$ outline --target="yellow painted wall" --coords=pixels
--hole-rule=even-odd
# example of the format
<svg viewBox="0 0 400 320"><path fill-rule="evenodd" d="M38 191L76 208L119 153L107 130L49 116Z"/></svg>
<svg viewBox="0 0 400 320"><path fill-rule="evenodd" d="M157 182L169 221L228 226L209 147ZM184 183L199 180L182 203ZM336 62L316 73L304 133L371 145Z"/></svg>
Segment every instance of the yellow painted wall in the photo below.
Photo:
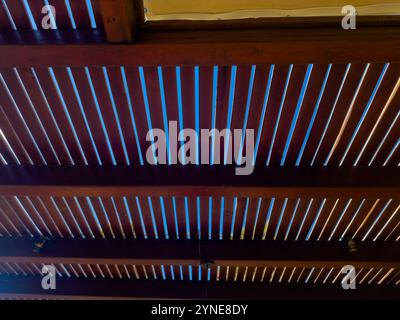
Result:
<svg viewBox="0 0 400 320"><path fill-rule="evenodd" d="M296 16L337 16L341 15L341 7L351 4L357 9L359 15L375 15L400 14L400 0L293 0L144 0L144 5L147 10L146 18L150 20L168 20L172 19L203 20L230 19L235 19L255 17L273 17Z"/></svg>

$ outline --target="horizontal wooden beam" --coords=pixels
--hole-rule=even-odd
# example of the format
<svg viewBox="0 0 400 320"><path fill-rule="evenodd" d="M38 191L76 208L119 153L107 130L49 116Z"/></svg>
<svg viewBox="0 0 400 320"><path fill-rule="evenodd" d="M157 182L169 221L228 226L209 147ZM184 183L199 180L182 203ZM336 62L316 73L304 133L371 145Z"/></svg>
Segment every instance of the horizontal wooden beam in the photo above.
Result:
<svg viewBox="0 0 400 320"><path fill-rule="evenodd" d="M67 167L53 166L0 166L0 195L53 196L126 196L136 195L169 196L233 196L266 197L270 196L283 197L330 197L361 197L365 198L398 197L400 193L400 170L395 168L326 168L304 167L291 168L281 167L255 167L253 173L249 175L236 175L234 166L136 166L128 167L98 166Z"/></svg>
<svg viewBox="0 0 400 320"><path fill-rule="evenodd" d="M33 250L35 242L30 239L5 239L0 239L0 262L16 263L77 264L93 264L170 265L200 265L206 263L217 266L242 266L275 267L341 268L349 264L357 268L400 268L400 247L395 243L361 242L357 244L350 250L345 242L287 242L211 240L111 240L55 240L38 253Z"/></svg>
<svg viewBox="0 0 400 320"><path fill-rule="evenodd" d="M148 66L161 65L165 66L178 65L219 65L223 66L236 64L241 65L279 63L339 63L400 62L400 27L390 27L361 28L354 30L343 30L338 23L338 27L291 29L257 29L221 30L217 32L212 30L196 31L159 31L143 30L138 33L134 44L119 44L93 43L83 44L79 41L70 40L69 31L57 32L58 40L54 40L55 36L48 32L38 31L24 33L23 31L2 32L0 38L0 67L25 67L107 65L139 65Z"/></svg>
<svg viewBox="0 0 400 320"><path fill-rule="evenodd" d="M379 300L383 299L400 300L399 289L394 286L372 285L358 285L356 290L344 290L340 285L294 284L281 284L245 282L208 282L129 280L105 279L77 279L57 278L55 290L43 290L41 286L41 278L28 276L24 277L0 276L0 297L38 298L81 299L189 299L222 299L226 300L239 299L251 300L255 299L288 300L305 300L309 299L318 300L341 299L347 300L368 299Z"/></svg>

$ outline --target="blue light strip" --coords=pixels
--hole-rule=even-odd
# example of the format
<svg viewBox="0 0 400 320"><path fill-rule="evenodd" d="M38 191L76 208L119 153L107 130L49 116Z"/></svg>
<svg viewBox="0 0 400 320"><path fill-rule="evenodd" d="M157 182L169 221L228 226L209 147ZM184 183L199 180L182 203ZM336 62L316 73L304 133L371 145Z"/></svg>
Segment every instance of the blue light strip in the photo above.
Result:
<svg viewBox="0 0 400 320"><path fill-rule="evenodd" d="M88 222L80 204L76 196L73 197L73 198L76 205L78 209L78 211L83 219L87 228L89 231L91 238L93 238L94 240L95 237L91 228Z"/></svg>
<svg viewBox="0 0 400 320"><path fill-rule="evenodd" d="M231 225L230 235L230 239L233 240L234 230L236 216L237 210L237 197L234 197L233 202L232 216Z"/></svg>
<svg viewBox="0 0 400 320"><path fill-rule="evenodd" d="M309 202L308 206L306 210L306 212L303 217L302 221L297 234L295 240L296 241L298 241L300 234L306 219L312 204L314 200L312 197L311 200Z"/></svg>
<svg viewBox="0 0 400 320"><path fill-rule="evenodd" d="M150 211L151 218L152 222L153 228L155 239L158 239L158 231L156 222L153 208L152 203L151 197L149 195L147 198Z"/></svg>
<svg viewBox="0 0 400 320"><path fill-rule="evenodd" d="M228 132L229 132L231 125L232 118L233 112L233 108L235 92L236 75L237 71L237 66L233 65L231 68L230 86L229 93L229 98L228 111L226 128ZM224 165L228 164L227 163L229 142L231 137L229 133L227 133L227 137L224 142L225 142L224 153Z"/></svg>
<svg viewBox="0 0 400 320"><path fill-rule="evenodd" d="M141 66L137 69L139 69L139 73L141 85L142 93L145 109L147 121L148 126L150 134L150 138L153 142L154 141L154 137L152 131L153 128L152 123L150 110L148 98L146 82L143 67ZM154 163L157 163L157 159L154 144L152 144L152 149L153 153Z"/></svg>
<svg viewBox="0 0 400 320"><path fill-rule="evenodd" d="M176 72L176 79L177 93L178 111L179 129L181 132L184 128L183 109L182 96L181 75L181 70L179 66L177 66L175 70ZM184 160L185 158L184 142L182 140L181 142L181 150L182 164L185 164Z"/></svg>
<svg viewBox="0 0 400 320"><path fill-rule="evenodd" d="M218 66L214 66L213 69L213 83L212 104L212 120L211 129L216 129L216 116L218 89ZM215 139L215 135L213 132L212 137L211 156L210 165L212 166L214 163L214 157Z"/></svg>
<svg viewBox="0 0 400 320"><path fill-rule="evenodd" d="M54 85L56 89L65 114L74 136L74 138L76 142L82 157L86 166L88 163L84 152L79 139L74 125L66 104L57 80L54 73L53 69L49 66L48 70L51 77Z"/></svg>
<svg viewBox="0 0 400 320"><path fill-rule="evenodd" d="M242 240L244 240L246 225L248 213L249 205L250 200L249 197L247 197L246 202L244 213L244 215L241 229L240 238Z"/></svg>
<svg viewBox="0 0 400 320"><path fill-rule="evenodd" d="M224 210L225 200L223 196L221 197L220 214L220 222L219 235L219 239L221 240L223 239L223 235L224 217Z"/></svg>
<svg viewBox="0 0 400 320"><path fill-rule="evenodd" d="M50 199L58 214L63 222L63 223L67 229L68 233L70 234L71 238L75 238L75 237L70 228L67 222L59 209L59 208L54 199L51 195L50 198Z"/></svg>
<svg viewBox="0 0 400 320"><path fill-rule="evenodd" d="M115 157L112 146L110 141L105 123L102 114L100 107L94 87L91 78L90 72L88 67L85 67L85 71L89 85L92 95L96 108L102 128L103 133L106 140L111 159L112 162L114 166L117 165Z"/></svg>
<svg viewBox="0 0 400 320"><path fill-rule="evenodd" d="M272 64L270 67L269 72L268 80L265 92L264 98L263 107L260 118L257 135L254 152L253 164L254 166L257 157L262 131L263 129L266 112L269 99L270 91L274 73L275 65Z"/></svg>
<svg viewBox="0 0 400 320"><path fill-rule="evenodd" d="M292 214L292 216L287 229L286 232L284 239L286 241L290 232L292 225L298 209L301 199L299 197L296 202L296 204Z"/></svg>
<svg viewBox="0 0 400 320"><path fill-rule="evenodd" d="M188 266L189 272L189 280L192 281L193 279L192 265L190 265Z"/></svg>
<svg viewBox="0 0 400 320"><path fill-rule="evenodd" d="M160 195L159 199L162 215L164 229L164 233L165 239L169 239L168 225L167 222L165 209L163 197L161 196Z"/></svg>
<svg viewBox="0 0 400 320"><path fill-rule="evenodd" d="M201 281L202 279L202 272L201 265L199 265L198 268L198 281Z"/></svg>
<svg viewBox="0 0 400 320"><path fill-rule="evenodd" d="M34 137L25 120L20 110L19 109L17 104L3 77L1 73L0 74L0 80L3 85L5 90L6 90L7 94L13 105L19 117L22 122L24 127L33 143L43 163L43 164L47 165L46 159L44 157Z"/></svg>
<svg viewBox="0 0 400 320"><path fill-rule="evenodd" d="M161 269L162 277L163 280L166 280L166 277L164 265L161 265Z"/></svg>
<svg viewBox="0 0 400 320"><path fill-rule="evenodd" d="M315 105L314 109L305 137L303 141L302 146L297 158L295 166L299 166L306 146L308 142L317 114L319 109L320 103L322 99L331 70L332 64L329 64L319 94L317 101Z"/></svg>
<svg viewBox="0 0 400 320"><path fill-rule="evenodd" d="M84 240L86 238L79 224L71 210L65 198L66 197L61 197L62 200L67 210L73 221L75 225L78 230L79 233Z"/></svg>
<svg viewBox="0 0 400 320"><path fill-rule="evenodd" d="M109 79L106 67L103 66L102 69L106 84L109 96L113 111L118 130L124 153L127 166L128 165L130 165L130 162L123 132L119 118L117 108L112 91L111 85Z"/></svg>
<svg viewBox="0 0 400 320"><path fill-rule="evenodd" d="M260 210L261 208L262 198L260 197L258 198L258 202L257 206L255 219L253 229L252 236L252 240L254 240L255 236L256 229L259 217Z"/></svg>
<svg viewBox="0 0 400 320"><path fill-rule="evenodd" d="M286 142L282 157L281 159L280 166L284 166L289 149L293 134L296 127L298 118L301 110L308 85L312 71L313 68L313 64L309 64L306 73L301 90L300 94L292 121L288 136Z"/></svg>
<svg viewBox="0 0 400 320"><path fill-rule="evenodd" d="M270 146L266 163L266 166L269 166L276 137L279 125L280 120L285 102L286 96L288 89L293 68L293 64L291 64L289 68L286 81L285 86L280 105L278 114L274 128L273 134Z"/></svg>
<svg viewBox="0 0 400 320"><path fill-rule="evenodd" d="M15 200L22 211L29 221L36 231L40 236L43 236L43 234L31 217L22 204L18 198L19 197L14 196L14 200Z"/></svg>
<svg viewBox="0 0 400 320"><path fill-rule="evenodd" d="M284 215L288 200L288 198L285 198L284 202L282 206L280 215L276 228L274 236L274 240L278 239L277 238L281 223Z"/></svg>
<svg viewBox="0 0 400 320"><path fill-rule="evenodd" d="M201 212L200 197L197 196L196 199L197 218L197 231L198 235L197 236L200 241L201 237Z"/></svg>
<svg viewBox="0 0 400 320"><path fill-rule="evenodd" d="M124 195L123 200L125 208L125 210L127 214L131 228L133 235L133 236L135 239L137 238L133 222L132 217L132 216L127 200L127 199Z"/></svg>
<svg viewBox="0 0 400 320"><path fill-rule="evenodd" d="M356 128L353 133L349 143L348 144L345 151L339 164L341 167L357 135L359 130L362 125L369 110L375 98L377 92L380 87L381 84L385 75L390 64L386 63L383 68L380 76L378 80L370 97L361 117L358 123Z"/></svg>
<svg viewBox="0 0 400 320"><path fill-rule="evenodd" d="M380 212L370 227L364 236L361 241L365 241L368 236L375 226L380 219L382 215L385 211L387 208L391 203L393 199L389 199L386 203L385 205Z"/></svg>
<svg viewBox="0 0 400 320"><path fill-rule="evenodd" d="M168 158L168 164L171 165L171 153L169 141L169 128L167 112L166 105L165 94L163 77L162 68L161 66L158 66L157 69L159 84L161 102L162 108L163 122L166 139L167 152Z"/></svg>
<svg viewBox="0 0 400 320"><path fill-rule="evenodd" d="M111 196L111 200L115 214L117 219L121 234L122 234L124 240L125 239L126 239L125 231L124 230L121 221L119 213L113 196Z"/></svg>
<svg viewBox="0 0 400 320"><path fill-rule="evenodd" d="M328 199L324 198L319 208L316 216L311 227L310 228L306 238L306 241L309 241L310 238L317 222L324 206L326 202L326 200Z"/></svg>
<svg viewBox="0 0 400 320"><path fill-rule="evenodd" d="M143 216L140 204L139 198L136 195L135 199L137 206L138 211L141 224L143 235L144 233L144 238L146 239L148 238L146 228L144 222Z"/></svg>
<svg viewBox="0 0 400 320"><path fill-rule="evenodd" d="M180 275L180 279L183 280L184 280L183 273L183 269L181 265L179 267Z"/></svg>
<svg viewBox="0 0 400 320"><path fill-rule="evenodd" d="M394 153L396 151L400 144L400 138L399 138L389 154L384 162L382 166L386 166L390 160Z"/></svg>
<svg viewBox="0 0 400 320"><path fill-rule="evenodd" d="M67 67L67 72L69 76L75 95L77 99L84 122L91 141L94 150L97 158L98 162L99 165L103 165L96 145L93 136L91 129L86 116L79 92L77 88L75 80L70 67Z"/></svg>
<svg viewBox="0 0 400 320"><path fill-rule="evenodd" d="M71 7L69 0L64 0L65 4L68 14L71 24L72 28L75 29L76 29L76 25L75 21Z"/></svg>
<svg viewBox="0 0 400 320"><path fill-rule="evenodd" d="M179 239L180 237L179 233L178 220L177 213L176 200L174 195L172 198L173 209L174 215L175 229L176 235L176 239Z"/></svg>
<svg viewBox="0 0 400 320"><path fill-rule="evenodd" d="M125 92L130 114L135 140L137 147L140 165L144 165L144 163L142 153L140 146L140 142L139 140L137 127L133 110L131 96L129 90L128 84L124 67L122 66L121 65L120 69L124 87Z"/></svg>
<svg viewBox="0 0 400 320"><path fill-rule="evenodd" d="M116 238L108 215L102 200L101 197L98 197L99 202L104 215L108 226L111 234L114 239Z"/></svg>
<svg viewBox="0 0 400 320"><path fill-rule="evenodd" d="M75 165L74 161L69 150L61 131L56 120L52 110L47 99L39 80L35 71L34 68L30 68L32 74L33 74L35 81L39 88L39 90L44 101L47 109L50 115L54 125L61 140L65 151L66 152L69 159L71 165Z"/></svg>
<svg viewBox="0 0 400 320"><path fill-rule="evenodd" d="M332 241L331 240L339 225L348 208L352 201L352 198L350 198L347 202L344 209L342 210L341 214L334 227L334 228L331 233L328 239L328 241Z"/></svg>
<svg viewBox="0 0 400 320"><path fill-rule="evenodd" d="M175 274L173 265L170 265L170 271L172 280L175 280Z"/></svg>
<svg viewBox="0 0 400 320"><path fill-rule="evenodd" d="M97 28L96 22L93 9L92 7L91 0L86 0L86 5L88 13L90 19L91 27L93 28Z"/></svg>
<svg viewBox="0 0 400 320"><path fill-rule="evenodd" d="M269 207L268 212L265 223L263 233L262 240L265 240L268 229L270 222L271 217L273 210L275 201L275 197L271 198L271 199Z"/></svg>
<svg viewBox="0 0 400 320"><path fill-rule="evenodd" d="M87 203L89 207L93 217L95 221L99 231L102 237L105 239L105 235L102 228L101 224L98 218L97 214L89 197L85 197Z"/></svg>
<svg viewBox="0 0 400 320"><path fill-rule="evenodd" d="M1 162L5 165L8 165L8 163L2 154L0 152L0 158Z"/></svg>
<svg viewBox="0 0 400 320"><path fill-rule="evenodd" d="M314 266L310 271L305 281L305 283L309 283L308 282L315 269Z"/></svg>
<svg viewBox="0 0 400 320"><path fill-rule="evenodd" d="M238 159L237 163L240 165L242 160L242 156L244 143L246 134L246 130L250 109L251 105L251 101L254 83L255 74L256 70L256 66L252 64L249 84L247 98L245 113L243 122L242 133L242 137L240 146L239 150Z"/></svg>
<svg viewBox="0 0 400 320"><path fill-rule="evenodd" d="M189 239L191 238L190 229L190 221L189 212L188 203L188 199L185 195L184 200L185 211L186 229L186 238Z"/></svg>
<svg viewBox="0 0 400 320"><path fill-rule="evenodd" d="M2 0L2 4L8 19L11 25L13 30L17 30L17 26L16 26L11 14L7 5L5 1L6 0Z"/></svg>
<svg viewBox="0 0 400 320"><path fill-rule="evenodd" d="M23 5L28 18L32 29L34 30L38 30L37 26L32 13L31 9L27 0L22 0Z"/></svg>
<svg viewBox="0 0 400 320"><path fill-rule="evenodd" d="M353 215L352 219L351 220L348 224L346 228L341 235L339 240L342 241L345 235L355 219L363 206L366 200L367 199L363 199L356 210L356 211Z"/></svg>
<svg viewBox="0 0 400 320"><path fill-rule="evenodd" d="M213 203L213 199L210 195L209 200L209 206L208 223L208 239L211 240L212 238L212 217Z"/></svg>
<svg viewBox="0 0 400 320"><path fill-rule="evenodd" d="M199 138L197 139L196 154L196 164L199 165L200 163L200 112L199 81L200 81L199 76L199 66L195 66L194 69L194 82L195 110L195 129Z"/></svg>
<svg viewBox="0 0 400 320"><path fill-rule="evenodd" d="M208 268L207 271L207 281L210 281L211 279L211 268Z"/></svg>
<svg viewBox="0 0 400 320"><path fill-rule="evenodd" d="M322 134L310 165L313 166L318 153L322 144L324 138L328 129L334 113L339 99L340 97L345 83L349 72L351 67L351 64L347 64L347 66L339 89L335 99L334 103L327 121L325 125L324 130Z"/></svg>

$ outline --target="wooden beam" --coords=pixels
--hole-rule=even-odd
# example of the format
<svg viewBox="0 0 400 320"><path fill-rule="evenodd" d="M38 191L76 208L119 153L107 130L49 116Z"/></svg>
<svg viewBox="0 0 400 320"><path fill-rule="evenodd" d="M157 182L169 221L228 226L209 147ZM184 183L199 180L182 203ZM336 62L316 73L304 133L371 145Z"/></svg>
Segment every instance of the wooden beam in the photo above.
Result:
<svg viewBox="0 0 400 320"><path fill-rule="evenodd" d="M197 266L208 262L211 266L228 266L271 267L341 268L346 265L352 265L356 268L400 268L400 248L396 243L363 242L356 244L355 249L349 250L345 242L292 242L266 241L178 240L105 240L101 239L91 240L55 240L38 253L33 251L34 245L33 239L10 239L2 238L0 242L0 262L16 263L73 264L164 265L190 265Z"/></svg>
<svg viewBox="0 0 400 320"><path fill-rule="evenodd" d="M83 44L69 39L67 31L57 33L59 39L68 39L64 41L47 40L55 37L41 31L36 31L33 38L31 30L26 37L23 31L17 33L19 37L15 37L15 32L2 32L0 39L0 67L88 66L118 65L149 66L161 65L165 66L184 65L218 65L222 66L233 65L301 63L337 63L400 62L400 28L393 27L362 28L354 30L345 30L337 28L273 29L255 29L211 31L142 31L138 33L133 44Z"/></svg>
<svg viewBox="0 0 400 320"><path fill-rule="evenodd" d="M0 195L50 196L129 196L133 195L172 196L233 196L266 197L274 196L279 197L359 197L368 198L391 197L398 198L400 193L400 170L391 168L326 168L304 167L291 168L275 167L255 167L252 175L235 175L235 167L229 166L173 166L161 165L159 166L135 166L125 167L103 166L62 167L58 166L0 166Z"/></svg>
<svg viewBox="0 0 400 320"><path fill-rule="evenodd" d="M0 297L38 298L49 299L53 298L64 299L173 299L219 299L230 300L234 299L249 300L265 299L272 300L306 300L310 299L319 300L341 299L346 300L368 299L379 300L383 299L400 300L399 289L394 286L376 285L357 285L356 290L345 290L339 285L297 284L293 283L287 284L282 284L246 282L232 282L164 281L134 280L102 279L79 279L56 278L56 290L43 290L40 285L41 277L25 276L27 277L0 276Z"/></svg>
<svg viewBox="0 0 400 320"><path fill-rule="evenodd" d="M136 31L136 17L134 11L134 7L133 0L100 0L100 8L104 26L107 37L108 42L113 43L129 43L133 41Z"/></svg>

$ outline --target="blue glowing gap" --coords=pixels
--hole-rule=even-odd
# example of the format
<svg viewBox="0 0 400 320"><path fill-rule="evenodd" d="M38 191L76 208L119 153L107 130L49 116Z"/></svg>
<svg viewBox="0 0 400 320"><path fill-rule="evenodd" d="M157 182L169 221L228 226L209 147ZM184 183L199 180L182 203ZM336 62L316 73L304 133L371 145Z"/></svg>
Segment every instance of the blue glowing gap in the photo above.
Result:
<svg viewBox="0 0 400 320"><path fill-rule="evenodd" d="M366 200L367 199L363 199L356 210L356 211L353 215L353 216L351 220L347 225L346 229L343 231L342 235L341 235L339 240L342 241L345 235L349 229L355 219L363 206Z"/></svg>
<svg viewBox="0 0 400 320"><path fill-rule="evenodd" d="M231 241L233 239L234 229L235 222L237 209L237 197L234 197L233 202L232 219L231 224L230 237Z"/></svg>
<svg viewBox="0 0 400 320"><path fill-rule="evenodd" d="M200 137L200 113L199 106L200 102L199 91L199 67L195 65L194 70L194 80L195 88L194 92L195 98L195 129L197 133L198 137ZM197 139L196 156L196 164L199 165L200 163L200 139Z"/></svg>
<svg viewBox="0 0 400 320"><path fill-rule="evenodd" d="M310 228L306 238L306 240L307 242L310 238L317 222L324 206L326 202L326 200L328 199L324 198L319 208L316 216L311 227Z"/></svg>
<svg viewBox="0 0 400 320"><path fill-rule="evenodd" d="M72 72L70 67L67 67L67 72L69 76L70 80L71 83L80 108L81 113L90 139L98 161L98 163L101 167L102 163L102 162L96 145L94 140L90 126L87 119L81 99Z"/></svg>
<svg viewBox="0 0 400 320"><path fill-rule="evenodd" d="M352 201L352 198L350 198L347 202L344 208L341 213L341 214L334 227L328 239L328 241L332 241L331 240L339 225L341 221Z"/></svg>
<svg viewBox="0 0 400 320"><path fill-rule="evenodd" d="M221 197L221 201L220 214L220 222L219 239L222 240L223 238L223 232L224 216L224 205L225 201L224 197Z"/></svg>
<svg viewBox="0 0 400 320"><path fill-rule="evenodd" d="M160 196L159 200L161 208L163 222L165 238L168 239L169 239L169 235L167 222L165 210L164 201L162 196Z"/></svg>
<svg viewBox="0 0 400 320"><path fill-rule="evenodd" d="M8 164L6 160L2 154L0 152L0 159L3 164L6 165Z"/></svg>
<svg viewBox="0 0 400 320"><path fill-rule="evenodd" d="M386 63L383 68L379 78L370 97L361 117L358 123L356 128L353 133L349 143L348 144L345 151L339 164L341 167L357 135L359 130L362 125L369 110L375 98L377 92L379 88L390 64Z"/></svg>
<svg viewBox="0 0 400 320"><path fill-rule="evenodd" d="M166 139L167 152L168 158L168 164L172 165L171 164L171 153L169 141L169 130L167 113L164 86L163 75L161 66L158 66L157 68L159 83L160 95L162 108L163 122Z"/></svg>
<svg viewBox="0 0 400 320"><path fill-rule="evenodd" d="M201 239L201 210L200 201L200 197L196 197L197 221L197 227L198 239Z"/></svg>
<svg viewBox="0 0 400 320"><path fill-rule="evenodd" d="M199 265L198 268L198 281L201 281L202 279L202 272L201 265Z"/></svg>
<svg viewBox="0 0 400 320"><path fill-rule="evenodd" d="M269 224L273 209L275 201L275 197L271 198L271 199L269 207L268 212L265 223L263 233L262 239L265 240L268 229Z"/></svg>
<svg viewBox="0 0 400 320"><path fill-rule="evenodd" d="M226 126L227 132L230 128L232 119L233 111L233 107L235 94L236 74L237 70L237 66L233 65L231 68L230 86L229 95L228 113L227 118L227 122ZM227 138L225 139L224 156L224 165L228 164L227 163L228 154L228 150L230 138L230 134L227 133Z"/></svg>
<svg viewBox="0 0 400 320"><path fill-rule="evenodd" d="M88 13L90 19L91 27L93 28L97 28L96 22L93 9L92 7L91 0L86 0L86 5Z"/></svg>
<svg viewBox="0 0 400 320"><path fill-rule="evenodd" d="M136 195L135 199L138 211L141 224L143 234L145 239L147 239L148 238L147 233L146 227L145 226L142 212L140 202L138 197Z"/></svg>
<svg viewBox="0 0 400 320"><path fill-rule="evenodd" d="M85 225L89 231L90 234L92 238L96 238L95 237L91 228L84 213L80 204L76 196L73 197L73 198L76 205L81 216L85 223Z"/></svg>
<svg viewBox="0 0 400 320"><path fill-rule="evenodd" d="M253 229L252 236L252 240L254 240L255 236L256 229L258 221L260 211L262 200L262 199L260 196L258 199L258 203L256 213Z"/></svg>
<svg viewBox="0 0 400 320"><path fill-rule="evenodd" d="M275 66L276 65L271 65L269 71L268 81L267 84L264 97L263 107L260 118L258 129L257 136L255 144L254 155L252 164L254 165L257 157L259 145L260 143L263 126L267 108L268 103L269 99L271 85L272 83Z"/></svg>
<svg viewBox="0 0 400 320"><path fill-rule="evenodd" d="M166 280L166 276L165 272L164 265L161 265L162 279L165 280Z"/></svg>
<svg viewBox="0 0 400 320"><path fill-rule="evenodd" d="M189 212L188 203L188 199L185 195L184 200L185 211L186 227L186 238L189 239L191 238L190 231L190 225Z"/></svg>
<svg viewBox="0 0 400 320"><path fill-rule="evenodd" d="M299 98L297 104L295 112L287 138L283 154L281 159L280 166L284 166L290 145L297 122L302 106L307 88L313 67L313 65L309 63L306 73L301 90Z"/></svg>
<svg viewBox="0 0 400 320"><path fill-rule="evenodd" d="M2 0L2 4L8 19L11 25L14 30L17 30L17 28L15 24L11 14L5 1L6 0Z"/></svg>
<svg viewBox="0 0 400 320"><path fill-rule="evenodd" d="M248 196L246 199L246 203L245 208L243 220L241 229L240 238L242 241L244 238L246 225L248 213L249 206L249 202L250 200Z"/></svg>
<svg viewBox="0 0 400 320"><path fill-rule="evenodd" d="M325 125L324 130L322 134L317 147L310 165L313 166L318 153L330 124L332 118L336 108L339 99L345 83L352 64L348 64L345 71L340 87L335 99L334 103L327 121Z"/></svg>
<svg viewBox="0 0 400 320"><path fill-rule="evenodd" d="M152 131L152 123L150 110L147 92L146 82L143 67L139 66L139 71L141 86L143 98L145 109L148 126L150 134L150 138L153 142L154 141L154 137ZM152 144L152 148L154 160L154 163L157 163L157 159L154 144Z"/></svg>
<svg viewBox="0 0 400 320"><path fill-rule="evenodd" d="M300 226L298 232L296 236L295 241L298 241L299 237L303 227L308 214L314 200L312 197L311 200L309 202L308 206L304 215Z"/></svg>
<svg viewBox="0 0 400 320"><path fill-rule="evenodd" d="M216 129L216 111L217 103L218 83L218 66L214 66L213 69L213 83L212 104L212 122L211 129ZM215 139L215 135L213 131L212 135L212 139L211 154L210 166L214 164L214 157Z"/></svg>
<svg viewBox="0 0 400 320"><path fill-rule="evenodd" d="M22 210L24 214L28 219L31 224L39 235L42 236L43 236L43 233L41 231L30 216L20 201L15 195L14 197L15 201L17 202L19 206Z"/></svg>
<svg viewBox="0 0 400 320"><path fill-rule="evenodd" d="M189 280L192 281L193 279L192 265L190 265L188 266L189 272Z"/></svg>
<svg viewBox="0 0 400 320"><path fill-rule="evenodd" d="M212 213L213 199L210 195L209 200L209 206L208 223L208 239L211 240L212 236Z"/></svg>
<svg viewBox="0 0 400 320"><path fill-rule="evenodd" d="M174 265L170 265L170 271L172 280L175 280L175 274L173 266Z"/></svg>
<svg viewBox="0 0 400 320"><path fill-rule="evenodd" d="M207 281L210 281L211 279L211 270L212 269L208 268L207 273Z"/></svg>
<svg viewBox="0 0 400 320"><path fill-rule="evenodd" d="M69 0L65 0L65 4L68 14L71 24L72 28L75 29L76 29L76 25L72 10L70 4Z"/></svg>
<svg viewBox="0 0 400 320"><path fill-rule="evenodd" d="M329 65L326 72L317 101L315 105L314 109L308 128L300 151L297 158L295 166L299 166L306 146L308 142L311 132L314 123L319 109L320 103L322 99L325 89L330 73L332 65L333 64L329 64Z"/></svg>
<svg viewBox="0 0 400 320"><path fill-rule="evenodd" d="M179 130L180 131L184 130L183 108L182 97L181 76L181 71L179 66L177 66L175 70L176 72L176 78L177 94L178 110ZM181 141L181 150L182 164L185 164L184 157L185 153L184 148L184 143L185 142Z"/></svg>
<svg viewBox="0 0 400 320"><path fill-rule="evenodd" d="M85 197L87 203L89 207L96 224L99 231L102 237L105 239L105 235L101 226L101 224L99 220L95 210L91 201L89 197Z"/></svg>
<svg viewBox="0 0 400 320"><path fill-rule="evenodd" d="M389 154L386 159L384 163L383 162L383 166L386 166L388 162L389 162L395 151L396 151L400 144L400 138L399 138Z"/></svg>
<svg viewBox="0 0 400 320"><path fill-rule="evenodd" d="M394 199L389 199L378 215L375 219L374 221L362 239L362 241L365 241L368 236L375 226L380 219L382 215L385 211L392 201Z"/></svg>
<svg viewBox="0 0 400 320"><path fill-rule="evenodd" d="M103 133L106 140L111 159L112 162L114 166L117 165L116 161L112 147L108 134L107 130L102 114L100 107L94 87L92 81L90 73L88 67L85 67L85 71L93 99L96 109L102 128Z"/></svg>
<svg viewBox="0 0 400 320"><path fill-rule="evenodd" d="M129 221L134 238L136 239L136 233L134 227L131 213L127 200L127 199L124 195L123 200L125 208Z"/></svg>
<svg viewBox="0 0 400 320"><path fill-rule="evenodd" d="M130 162L124 137L122 129L120 122L116 105L113 95L112 90L107 71L106 67L103 66L102 69L106 84L109 96L113 111L118 130L121 141L126 162L127 165L130 165Z"/></svg>
<svg viewBox="0 0 400 320"><path fill-rule="evenodd" d="M179 266L180 274L180 279L183 280L184 279L183 276L183 269L181 265Z"/></svg>
<svg viewBox="0 0 400 320"><path fill-rule="evenodd" d="M300 198L298 198L294 209L292 215L291 219L286 232L284 239L286 241L290 232L295 216L300 203Z"/></svg>
<svg viewBox="0 0 400 320"><path fill-rule="evenodd" d="M176 202L175 196L173 196L172 199L173 209L174 215L175 229L176 235L176 239L179 239L180 238L179 234L178 221L177 213Z"/></svg>
<svg viewBox="0 0 400 320"><path fill-rule="evenodd" d="M288 198L285 198L284 202L282 206L280 215L276 228L274 236L274 240L276 240L276 238L277 238L281 223L284 215L288 200Z"/></svg>
<svg viewBox="0 0 400 320"><path fill-rule="evenodd" d="M115 237L115 235L109 218L106 210L102 200L101 197L98 197L99 202L104 215L111 234L114 239Z"/></svg>
<svg viewBox="0 0 400 320"><path fill-rule="evenodd" d="M54 85L56 89L65 114L74 136L75 140L80 151L82 157L86 166L88 163L84 152L79 139L72 120L66 104L60 88L59 86L53 70L50 66L48 69Z"/></svg>
<svg viewBox="0 0 400 320"><path fill-rule="evenodd" d="M38 29L35 21L30 7L27 0L22 0L24 8L29 20L31 27L33 30L37 30Z"/></svg>
<svg viewBox="0 0 400 320"><path fill-rule="evenodd" d="M271 158L274 145L279 125L280 120L282 113L286 97L286 95L290 81L291 76L293 68L293 64L291 64L289 68L285 85L284 90L281 101L278 114L275 125L271 142L270 146L266 163L267 167L270 163Z"/></svg>
<svg viewBox="0 0 400 320"><path fill-rule="evenodd" d="M152 201L150 196L147 197L151 217L153 228L155 239L158 239L158 231L155 218L152 202Z"/></svg>
<svg viewBox="0 0 400 320"><path fill-rule="evenodd" d="M250 110L252 94L253 90L254 81L256 69L257 68L254 64L251 68L250 80L249 83L247 99L246 106L245 114L243 122L242 135L241 143L240 145L238 157L238 164L241 164L242 160L243 147L245 138L245 134Z"/></svg>
<svg viewBox="0 0 400 320"><path fill-rule="evenodd" d="M133 110L131 98L127 81L125 70L123 66L120 67L120 68L125 92L130 114L133 129L134 137L135 135L135 140L137 147L140 165L144 165L144 163L138 135L137 127Z"/></svg>

